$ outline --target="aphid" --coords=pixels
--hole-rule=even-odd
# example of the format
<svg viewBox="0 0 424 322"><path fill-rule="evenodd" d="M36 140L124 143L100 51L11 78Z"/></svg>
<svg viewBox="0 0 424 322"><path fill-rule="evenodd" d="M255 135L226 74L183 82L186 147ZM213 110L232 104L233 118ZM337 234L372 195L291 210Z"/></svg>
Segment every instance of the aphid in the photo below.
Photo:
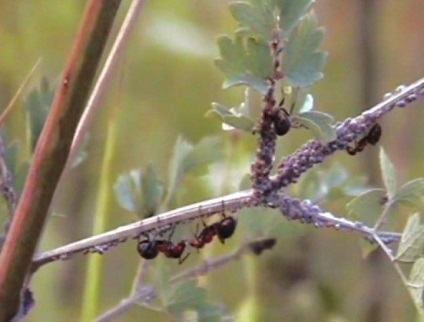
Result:
<svg viewBox="0 0 424 322"><path fill-rule="evenodd" d="M380 125L376 122L371 128L367 135L357 142L357 144L353 147L349 147L349 145L346 149L347 153L351 155L355 155L357 153L362 152L365 148L367 144L376 145L380 139L382 133L382 129Z"/></svg>

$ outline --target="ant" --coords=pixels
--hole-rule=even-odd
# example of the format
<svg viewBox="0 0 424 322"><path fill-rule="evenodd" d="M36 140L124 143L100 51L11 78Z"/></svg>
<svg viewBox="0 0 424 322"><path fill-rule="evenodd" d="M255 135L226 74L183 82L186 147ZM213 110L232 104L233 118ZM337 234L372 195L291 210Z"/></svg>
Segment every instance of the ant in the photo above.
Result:
<svg viewBox="0 0 424 322"><path fill-rule="evenodd" d="M376 145L378 142L380 138L382 133L382 129L380 125L376 122L371 128L367 135L357 142L356 146L352 147L347 146L346 150L349 155L354 155L359 152L362 152L365 148L367 144Z"/></svg>
<svg viewBox="0 0 424 322"><path fill-rule="evenodd" d="M179 259L178 263L181 264L185 261L190 254L188 253L183 257L182 255L184 252L186 245L186 241L181 241L175 244L168 240L149 240L148 239L140 241L137 247L137 250L141 257L148 260L153 259L157 256L159 252L163 253L167 258L172 258Z"/></svg>
<svg viewBox="0 0 424 322"><path fill-rule="evenodd" d="M273 114L273 118L274 128L277 135L280 136L287 134L291 127L290 114L286 110L283 105L284 103L284 97L280 102L278 106L278 107Z"/></svg>
<svg viewBox="0 0 424 322"><path fill-rule="evenodd" d="M153 240L147 239L143 240L138 243L137 250L141 257L148 260L153 259L157 256L159 252L163 253L167 258L174 258L179 260L178 263L181 264L186 260L190 253L187 253L184 257L182 256L186 247L186 241L183 240L177 243L170 242L170 239L174 231L174 229L169 236L168 240L161 239L157 240Z"/></svg>
<svg viewBox="0 0 424 322"><path fill-rule="evenodd" d="M190 246L194 247L199 249L204 247L204 245L211 242L216 235L222 244L224 244L226 239L230 238L233 234L235 230L237 222L233 217L225 217L220 221L208 226L204 222L204 227L200 234L193 239L194 240L189 241Z"/></svg>

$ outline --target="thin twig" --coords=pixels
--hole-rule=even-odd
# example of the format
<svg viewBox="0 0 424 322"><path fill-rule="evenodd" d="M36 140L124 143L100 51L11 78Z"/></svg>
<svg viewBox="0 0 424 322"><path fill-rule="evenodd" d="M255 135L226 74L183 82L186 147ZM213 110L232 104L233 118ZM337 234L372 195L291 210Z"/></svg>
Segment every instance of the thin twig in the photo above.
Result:
<svg viewBox="0 0 424 322"><path fill-rule="evenodd" d="M142 233L146 233L166 227L221 212L223 202L227 211L234 212L248 206L254 206L252 190L246 190L237 193L187 206L135 223L95 236L75 242L35 256L33 260L33 270L45 264L56 260L67 259L72 255L81 252L101 252L128 239L137 237ZM416 99L424 95L424 77L385 100L355 119L351 119L349 124L361 122L371 114L373 119L381 117L398 105L404 106ZM315 157L318 152L311 148L310 142L290 157L290 162L285 163L281 173L288 181L281 181L282 177L275 176L272 180L277 183L276 189L287 186L294 182L290 181L291 177L298 178L305 170L299 169L296 158L301 159L303 168L308 169L318 162ZM314 219L320 227L331 227L342 230L358 232L369 240L373 242L374 229L359 222L353 222L343 218L336 217L329 213L323 211L314 214ZM397 241L401 234L383 232L378 235L384 237L389 241ZM321 149L327 149L333 153L338 150L336 142L331 142L327 145L323 145ZM355 132L343 140L353 142L359 134ZM346 129L341 125L337 127L337 132L342 132ZM302 220L302 218L295 218L288 212L287 216L292 219ZM307 153L310 158L302 158ZM322 145L318 141L311 142Z"/></svg>
<svg viewBox="0 0 424 322"><path fill-rule="evenodd" d="M102 99L109 84L113 73L118 65L119 59L126 47L129 39L141 13L145 0L134 0L131 5L124 20L106 60L94 87L78 126L73 140L69 157L69 162L73 162L79 150L96 111L101 107L100 100Z"/></svg>

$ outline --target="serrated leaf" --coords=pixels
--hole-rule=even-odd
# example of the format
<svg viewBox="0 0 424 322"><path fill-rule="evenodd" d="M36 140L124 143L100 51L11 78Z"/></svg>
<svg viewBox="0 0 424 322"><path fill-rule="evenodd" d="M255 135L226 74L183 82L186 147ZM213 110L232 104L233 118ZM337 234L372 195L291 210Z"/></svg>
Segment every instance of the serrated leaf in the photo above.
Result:
<svg viewBox="0 0 424 322"><path fill-rule="evenodd" d="M396 173L394 166L387 154L385 152L383 148L380 148L380 151L379 156L383 182L385 187L386 188L389 199L392 199L395 195L397 190Z"/></svg>
<svg viewBox="0 0 424 322"><path fill-rule="evenodd" d="M272 3L269 1L252 1L251 4L243 1L237 1L230 4L229 7L231 13L235 19L239 22L242 31L258 36L268 41L272 36L272 31L275 26L276 20Z"/></svg>
<svg viewBox="0 0 424 322"><path fill-rule="evenodd" d="M423 298L422 300L423 295L424 285L424 258L419 258L414 264L411 270L411 271L408 283L409 282L408 288L411 293L413 298L414 298L416 304L421 310L422 312L423 302Z"/></svg>
<svg viewBox="0 0 424 322"><path fill-rule="evenodd" d="M287 36L292 31L301 21L301 19L311 7L314 1L315 0L299 0L295 1L291 0L274 0L275 3L279 11L278 15L280 16L279 23L280 23L280 27ZM257 0L255 1L261 2L261 0Z"/></svg>
<svg viewBox="0 0 424 322"><path fill-rule="evenodd" d="M261 40L251 38L243 39L240 34L236 34L234 40L226 35L218 36L217 43L219 49L221 58L215 60L216 66L224 73L227 78L224 82L224 89L234 86L241 85L248 85L260 92L260 93L265 94L267 90L267 85L265 81L272 73L272 68L270 52L267 44Z"/></svg>
<svg viewBox="0 0 424 322"><path fill-rule="evenodd" d="M323 77L322 69L326 60L326 55L324 52L317 50L322 41L324 33L324 29L318 25L315 15L311 12L303 18L300 24L290 37L284 54L283 67L285 74L293 86L306 87L311 85Z"/></svg>
<svg viewBox="0 0 424 322"><path fill-rule="evenodd" d="M324 143L330 142L338 138L332 125L333 119L331 115L322 112L314 111L309 111L311 112L306 112L293 117L295 121L311 130L315 138Z"/></svg>
<svg viewBox="0 0 424 322"><path fill-rule="evenodd" d="M420 256L424 247L424 226L420 225L420 217L418 212L409 218L403 233L399 244L397 253L396 260L402 262L412 262Z"/></svg>
<svg viewBox="0 0 424 322"><path fill-rule="evenodd" d="M236 129L242 130L248 132L252 133L254 126L254 122L249 118L242 114L235 108L229 108L221 104L213 102L212 105L212 110L207 112L207 116L214 114L218 115L222 122Z"/></svg>
<svg viewBox="0 0 424 322"><path fill-rule="evenodd" d="M114 187L115 191L115 195L120 206L128 211L136 213L140 213L141 209L140 201L141 199L141 188L140 184L142 173L140 170L134 170L126 174L120 175L117 180Z"/></svg>
<svg viewBox="0 0 424 322"><path fill-rule="evenodd" d="M424 204L422 198L424 194L424 178L420 178L413 180L406 183L400 187L396 194L393 198L393 202L400 203L407 206L414 206L420 210L424 210Z"/></svg>
<svg viewBox="0 0 424 322"><path fill-rule="evenodd" d="M155 170L152 164L149 164L142 177L141 191L142 203L142 217L145 218L153 216L156 212L164 195L165 188L159 179Z"/></svg>
<svg viewBox="0 0 424 322"><path fill-rule="evenodd" d="M275 0L271 1L253 0L250 3L242 1L237 1L230 4L230 10L235 19L239 22L242 31L247 34L257 37L258 36L269 42L272 38L276 24L279 24L280 29L283 31L283 37L287 37L292 30L299 24L301 17L305 14L312 4L313 0L299 0L295 1L287 0Z"/></svg>
<svg viewBox="0 0 424 322"><path fill-rule="evenodd" d="M374 222L375 220L382 211L386 197L386 192L382 189L371 189L347 203L346 208L348 212L348 218L349 218L361 221L361 222L370 223Z"/></svg>

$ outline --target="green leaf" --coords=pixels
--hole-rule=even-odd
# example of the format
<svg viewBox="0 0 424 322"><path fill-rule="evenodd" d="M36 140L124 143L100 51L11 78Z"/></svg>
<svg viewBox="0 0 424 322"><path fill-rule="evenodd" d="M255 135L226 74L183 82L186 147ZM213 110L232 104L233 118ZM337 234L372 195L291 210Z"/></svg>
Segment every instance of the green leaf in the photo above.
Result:
<svg viewBox="0 0 424 322"><path fill-rule="evenodd" d="M267 1L261 0L252 0L250 3L242 1L237 1L230 4L230 10L235 19L239 22L241 31L252 36L258 37L258 36L268 42L272 39L276 24L278 24L283 33L283 37L287 37L300 22L302 17L308 11L314 0L299 0L295 1L289 0L271 0Z"/></svg>
<svg viewBox="0 0 424 322"><path fill-rule="evenodd" d="M383 209L386 197L386 192L382 189L371 189L359 196L350 201L346 206L348 213L348 218L358 220L362 222L369 223L373 223Z"/></svg>
<svg viewBox="0 0 424 322"><path fill-rule="evenodd" d="M379 249L379 245L375 243L370 243L369 241L362 239L360 239L359 242L361 253L363 259L367 258L368 256L378 249Z"/></svg>
<svg viewBox="0 0 424 322"><path fill-rule="evenodd" d="M420 224L420 216L417 212L409 218L403 233L399 244L397 253L396 260L400 262L405 262L409 263L415 261L419 257L420 257L424 248L424 226Z"/></svg>
<svg viewBox="0 0 424 322"><path fill-rule="evenodd" d="M414 264L411 270L408 288L412 295L418 308L422 311L423 303L423 298L422 300L423 295L424 285L424 258L419 258Z"/></svg>
<svg viewBox="0 0 424 322"><path fill-rule="evenodd" d="M229 7L232 16L239 22L241 29L239 30L254 36L258 36L267 41L271 40L272 34L272 30L274 29L276 22L276 16L274 13L274 7L272 1L255 1L251 1L251 4L246 2L238 1L231 3Z"/></svg>
<svg viewBox="0 0 424 322"><path fill-rule="evenodd" d="M324 143L330 142L336 139L336 134L334 129L332 126L333 119L331 115L322 112L314 111L310 111L298 115L293 117L293 120L306 127L311 130L315 138L319 140Z"/></svg>
<svg viewBox="0 0 424 322"><path fill-rule="evenodd" d="M165 189L163 185L159 179L155 170L152 164L149 164L143 176L141 181L142 203L142 207L141 212L143 218L151 217L156 213L164 195Z"/></svg>
<svg viewBox="0 0 424 322"><path fill-rule="evenodd" d="M208 322L220 321L219 317L222 315L221 309L207 302L207 290L198 286L196 281L191 280L186 282L172 286L168 297L169 301L166 306L167 311L172 315L176 317L180 320L191 311L197 312L198 321L210 321Z"/></svg>
<svg viewBox="0 0 424 322"><path fill-rule="evenodd" d="M285 74L293 86L306 87L311 85L323 77L322 69L326 60L326 55L323 51L318 51L318 46L321 44L324 33L324 29L318 25L315 15L311 12L302 19L301 23L289 38L284 55L283 68Z"/></svg>
<svg viewBox="0 0 424 322"><path fill-rule="evenodd" d="M313 110L314 103L313 96L305 91L301 90L300 90L296 97L296 100L292 111L291 112L292 115L303 114L301 113L309 112Z"/></svg>
<svg viewBox="0 0 424 322"><path fill-rule="evenodd" d="M381 147L379 156L380 160L380 165L382 173L383 182L385 187L386 188L389 199L391 199L395 196L397 189L396 174L395 169L393 164L386 153L385 152L383 148L382 149Z"/></svg>
<svg viewBox="0 0 424 322"><path fill-rule="evenodd" d="M223 84L224 89L234 86L243 85L248 85L260 92L260 93L265 94L267 90L267 85L265 80L271 76L272 72L272 63L269 49L267 44L261 40L250 38L244 39L240 34L236 34L234 40L226 35L218 37L217 42L219 49L221 58L215 60L216 66L224 73L227 78Z"/></svg>
<svg viewBox="0 0 424 322"><path fill-rule="evenodd" d="M204 166L223 159L224 154L221 140L217 138L205 138L200 141L194 146L183 139L179 137L174 147L174 150L169 169L168 186L168 194L166 198L167 203L174 198L177 187L179 187L184 177L189 173L200 166Z"/></svg>
<svg viewBox="0 0 424 322"><path fill-rule="evenodd" d="M212 105L212 110L208 111L207 116L214 114L218 115L222 121L224 123L236 129L242 130L251 133L254 127L254 122L249 118L242 114L239 108L229 108L221 104L213 102Z"/></svg>
<svg viewBox="0 0 424 322"><path fill-rule="evenodd" d="M424 210L424 204L422 199L424 192L424 178L419 178L408 182L403 185L399 189L393 198L393 202L399 203L407 206L411 206L419 209L420 210Z"/></svg>
<svg viewBox="0 0 424 322"><path fill-rule="evenodd" d="M140 185L142 174L141 170L134 170L126 174L120 175L117 180L114 187L115 189L115 195L120 206L128 211L133 212L139 214L141 211L141 202L140 204L141 196L141 185Z"/></svg>
<svg viewBox="0 0 424 322"><path fill-rule="evenodd" d="M314 1L315 0L299 0L295 1L291 0L274 0L279 11L280 21L280 27L283 31L287 35L293 31L299 24L304 16L311 7ZM261 2L261 0L256 1Z"/></svg>

